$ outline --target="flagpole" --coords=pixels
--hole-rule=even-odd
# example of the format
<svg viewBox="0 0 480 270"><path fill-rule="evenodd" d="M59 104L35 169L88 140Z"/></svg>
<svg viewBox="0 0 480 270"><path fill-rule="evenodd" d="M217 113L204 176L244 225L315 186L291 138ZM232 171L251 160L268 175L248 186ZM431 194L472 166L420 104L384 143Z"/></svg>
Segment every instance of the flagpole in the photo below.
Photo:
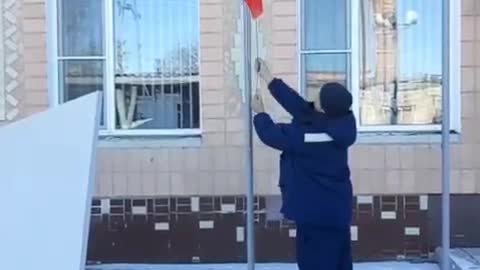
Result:
<svg viewBox="0 0 480 270"><path fill-rule="evenodd" d="M450 270L450 190L450 110L450 6L451 0L442 0L442 26L443 30L442 45L442 223L442 234L441 239L442 243L441 270Z"/></svg>
<svg viewBox="0 0 480 270"><path fill-rule="evenodd" d="M254 182L253 159L253 143L252 118L252 110L251 106L252 98L252 77L251 69L252 65L251 60L251 16L250 11L245 1L241 0L243 9L244 43L244 69L246 105L245 108L246 121L247 137L247 145L245 154L246 162L246 169L245 174L247 177L247 190L246 195L247 201L246 205L247 217L246 227L247 237L247 260L248 270L255 270L255 242L254 219Z"/></svg>

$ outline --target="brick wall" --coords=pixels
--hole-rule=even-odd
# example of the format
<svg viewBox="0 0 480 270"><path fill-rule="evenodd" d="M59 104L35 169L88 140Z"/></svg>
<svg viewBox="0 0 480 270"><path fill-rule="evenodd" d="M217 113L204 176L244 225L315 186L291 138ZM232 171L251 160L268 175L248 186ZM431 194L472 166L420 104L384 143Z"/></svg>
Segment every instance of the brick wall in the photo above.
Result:
<svg viewBox="0 0 480 270"><path fill-rule="evenodd" d="M238 24L240 9L235 1L209 0L200 0L201 32L201 102L203 133L201 147L153 148L102 148L99 152L98 161L97 196L201 195L209 194L224 195L243 194L245 182L243 175L245 137L241 101L240 81L235 70L237 64L234 60L235 34L239 32ZM3 19L3 78L1 95L5 98L10 95L4 114L13 121L45 109L47 105L47 85L45 0L2 0ZM436 144L415 144L373 145L356 145L350 154L355 190L358 194L389 194L440 193L440 147ZM480 58L477 48L480 40L480 2L473 0L462 0L462 126L461 143L452 145L452 188L455 193L480 193L480 164L474 154L480 151L480 130L476 126L476 120L480 115L480 88L477 82ZM276 74L297 87L297 17L296 0L265 0L265 16L260 20L258 25L266 51L265 56ZM262 194L277 194L277 153L265 148L255 139L255 152L257 193ZM277 119L285 119L285 113L269 99L267 105Z"/></svg>
<svg viewBox="0 0 480 270"><path fill-rule="evenodd" d="M24 0L23 5L21 9L23 29L23 49L24 69L25 75L23 83L23 89L24 93L21 105L21 116L25 117L42 110L48 107L47 76L47 63L46 34L45 1L39 0Z"/></svg>
<svg viewBox="0 0 480 270"><path fill-rule="evenodd" d="M122 159L120 151L115 151L115 156L110 155L113 150L102 150L100 159L105 160L100 167L103 171L101 181L106 181L98 193L102 195L143 195L138 188L130 189L137 185L149 186L141 183L146 179L156 181L157 187L162 183L169 183L171 194L177 195L208 194L240 194L244 193L243 162L244 131L240 103L239 83L232 66L230 51L234 44L232 32L238 31L236 23L240 11L238 7L227 1L202 1L202 28L212 24L221 15L223 26L202 30L202 58L204 62L202 66L202 85L203 123L205 131L202 148L184 149L171 149L129 150L149 160L159 155L168 159L169 164L156 179L142 177L143 169L139 167L128 173L128 181L135 183L130 186L121 184L125 189L116 189L119 172L112 175L107 168L117 166L114 160ZM393 194L436 193L440 192L440 146L436 144L410 144L376 145L369 144L355 146L351 154L351 164L355 189L357 194L376 194L380 193ZM462 62L462 128L461 143L452 145L452 190L457 193L476 193L480 191L480 163L476 162L473 154L480 149L480 134L474 126L473 118L480 116L479 105L480 95L475 79L478 63L475 50L477 44L478 4L473 1L463 0L462 50L464 55ZM263 36L267 49L266 57L276 75L286 79L292 85L297 86L297 55L296 2L292 0L266 0L265 5L265 15L259 22L259 28ZM277 162L277 153L264 148L256 139L255 157L257 192L261 194L276 194ZM267 106L278 119L283 119L286 114L268 99ZM185 160L190 154L192 162L187 169L186 164L175 164L180 160ZM222 60L218 55L221 50L225 56ZM119 168L126 168L121 163ZM193 179L189 179L193 175L197 176Z"/></svg>
<svg viewBox="0 0 480 270"><path fill-rule="evenodd" d="M88 254L88 259L93 262L114 263L188 263L196 262L205 263L246 262L245 223L245 198L241 196L203 196L201 197L156 197L134 198L97 199L93 201ZM428 258L441 243L441 197L437 195L387 196L356 196L353 205L353 223L351 229L351 239L355 261ZM261 262L295 262L295 224L281 219L271 218L270 213L273 201L279 198L268 196L258 196L255 201L255 217L256 261ZM480 200L479 196L455 195L452 199L452 247L467 247L478 246L480 242L480 217L470 215Z"/></svg>

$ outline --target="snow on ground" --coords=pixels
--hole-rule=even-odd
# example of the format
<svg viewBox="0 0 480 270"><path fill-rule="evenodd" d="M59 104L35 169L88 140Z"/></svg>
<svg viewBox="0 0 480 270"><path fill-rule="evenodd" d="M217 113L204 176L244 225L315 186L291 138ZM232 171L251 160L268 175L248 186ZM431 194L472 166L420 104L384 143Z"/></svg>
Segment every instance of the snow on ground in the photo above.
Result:
<svg viewBox="0 0 480 270"><path fill-rule="evenodd" d="M211 265L200 265L202 264L194 265L132 265L127 264L123 265L107 265L91 266L87 267L87 270L242 270L247 269L245 264L233 264ZM359 263L354 265L354 270L439 270L439 267L435 264L415 264L404 262L380 262L378 263ZM257 264L256 269L259 270L298 270L295 264Z"/></svg>

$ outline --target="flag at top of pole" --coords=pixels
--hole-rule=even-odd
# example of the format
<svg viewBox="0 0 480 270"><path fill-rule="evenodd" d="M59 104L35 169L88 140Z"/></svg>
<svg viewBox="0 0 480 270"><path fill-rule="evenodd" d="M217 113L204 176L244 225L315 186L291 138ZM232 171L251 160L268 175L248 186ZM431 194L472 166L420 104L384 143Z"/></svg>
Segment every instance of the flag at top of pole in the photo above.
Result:
<svg viewBox="0 0 480 270"><path fill-rule="evenodd" d="M251 12L253 20L254 19L255 19L262 15L263 13L263 5L262 1L264 0L245 0Z"/></svg>

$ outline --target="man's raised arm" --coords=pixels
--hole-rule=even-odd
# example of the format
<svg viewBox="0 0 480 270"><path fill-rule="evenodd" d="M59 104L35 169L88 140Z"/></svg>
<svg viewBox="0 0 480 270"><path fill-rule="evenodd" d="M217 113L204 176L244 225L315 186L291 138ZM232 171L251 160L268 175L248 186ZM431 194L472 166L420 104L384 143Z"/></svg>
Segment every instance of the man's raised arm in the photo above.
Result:
<svg viewBox="0 0 480 270"><path fill-rule="evenodd" d="M261 59L256 59L256 69L259 75L268 85L269 90L272 95L281 106L295 118L299 117L313 109L309 102L304 99L293 89L280 79L274 78L265 62Z"/></svg>

